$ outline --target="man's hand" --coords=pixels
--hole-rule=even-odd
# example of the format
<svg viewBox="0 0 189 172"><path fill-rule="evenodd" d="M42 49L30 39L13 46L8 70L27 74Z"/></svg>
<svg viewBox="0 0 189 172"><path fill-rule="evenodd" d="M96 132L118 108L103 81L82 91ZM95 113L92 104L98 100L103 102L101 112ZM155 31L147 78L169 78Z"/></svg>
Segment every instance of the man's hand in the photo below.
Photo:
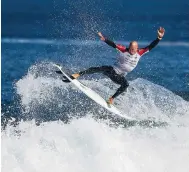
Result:
<svg viewBox="0 0 189 172"><path fill-rule="evenodd" d="M98 32L98 34L101 40L104 41L105 41L105 39L101 32Z"/></svg>
<svg viewBox="0 0 189 172"><path fill-rule="evenodd" d="M163 38L165 31L166 30L162 27L160 27L157 31L158 35L158 39L161 40Z"/></svg>

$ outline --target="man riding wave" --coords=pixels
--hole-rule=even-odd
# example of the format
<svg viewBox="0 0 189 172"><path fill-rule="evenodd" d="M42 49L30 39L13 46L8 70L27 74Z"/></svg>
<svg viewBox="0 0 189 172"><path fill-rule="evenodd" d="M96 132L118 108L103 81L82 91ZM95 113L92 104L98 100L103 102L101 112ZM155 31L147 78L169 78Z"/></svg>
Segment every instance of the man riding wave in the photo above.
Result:
<svg viewBox="0 0 189 172"><path fill-rule="evenodd" d="M157 31L157 38L149 45L144 48L138 48L138 44L137 41L131 41L128 48L122 45L118 44L116 44L112 41L107 38L104 37L101 32L98 32L100 39L106 43L114 48L116 48L120 53L120 54L117 59L117 63L113 66L109 66L91 67L88 69L72 75L72 77L76 79L77 78L85 74L102 73L110 78L115 83L120 85L120 86L113 96L111 96L107 102L107 103L111 104L113 103L113 99L115 98L125 91L129 85L128 81L126 80L125 75L133 70L137 65L141 57L145 54L152 50L159 42L163 37L165 32L165 28L160 27Z"/></svg>

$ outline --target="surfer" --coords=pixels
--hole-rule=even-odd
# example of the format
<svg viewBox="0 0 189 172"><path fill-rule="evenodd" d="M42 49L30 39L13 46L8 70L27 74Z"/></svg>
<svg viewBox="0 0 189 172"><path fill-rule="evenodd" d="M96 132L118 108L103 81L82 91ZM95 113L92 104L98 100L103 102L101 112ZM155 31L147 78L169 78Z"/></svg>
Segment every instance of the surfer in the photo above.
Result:
<svg viewBox="0 0 189 172"><path fill-rule="evenodd" d="M91 67L88 69L72 75L72 77L76 79L77 78L85 74L102 73L110 78L115 83L120 85L120 86L113 96L111 96L107 102L107 103L112 104L114 99L115 98L125 91L129 85L128 81L126 80L125 75L130 72L137 66L138 62L143 55L148 52L152 50L159 42L163 37L165 32L165 28L160 27L157 31L157 38L149 45L144 48L138 48L138 44L137 41L131 41L128 48L122 45L118 44L116 44L112 41L107 38L104 37L101 32L98 32L99 38L110 46L117 49L120 53L118 57L117 62L114 66L109 66Z"/></svg>

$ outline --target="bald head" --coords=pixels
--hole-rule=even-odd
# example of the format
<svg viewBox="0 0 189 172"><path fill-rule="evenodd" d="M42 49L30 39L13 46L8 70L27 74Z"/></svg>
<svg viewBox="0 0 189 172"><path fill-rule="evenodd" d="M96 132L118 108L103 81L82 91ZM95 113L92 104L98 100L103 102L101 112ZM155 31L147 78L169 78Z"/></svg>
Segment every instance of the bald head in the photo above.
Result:
<svg viewBox="0 0 189 172"><path fill-rule="evenodd" d="M138 49L138 45L137 41L132 41L131 43L130 41L129 49L129 53L132 55L136 54Z"/></svg>
<svg viewBox="0 0 189 172"><path fill-rule="evenodd" d="M138 45L137 41L134 41L130 42L130 43L129 47L133 46L131 47L137 47L138 49Z"/></svg>

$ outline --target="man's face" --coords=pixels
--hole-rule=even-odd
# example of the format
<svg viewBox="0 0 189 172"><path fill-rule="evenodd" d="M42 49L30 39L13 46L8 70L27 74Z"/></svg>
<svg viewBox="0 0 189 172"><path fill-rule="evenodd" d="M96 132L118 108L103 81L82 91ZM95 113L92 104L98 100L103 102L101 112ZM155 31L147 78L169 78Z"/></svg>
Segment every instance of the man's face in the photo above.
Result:
<svg viewBox="0 0 189 172"><path fill-rule="evenodd" d="M135 41L134 41L130 43L129 48L129 53L132 55L136 54L138 49L138 43Z"/></svg>

